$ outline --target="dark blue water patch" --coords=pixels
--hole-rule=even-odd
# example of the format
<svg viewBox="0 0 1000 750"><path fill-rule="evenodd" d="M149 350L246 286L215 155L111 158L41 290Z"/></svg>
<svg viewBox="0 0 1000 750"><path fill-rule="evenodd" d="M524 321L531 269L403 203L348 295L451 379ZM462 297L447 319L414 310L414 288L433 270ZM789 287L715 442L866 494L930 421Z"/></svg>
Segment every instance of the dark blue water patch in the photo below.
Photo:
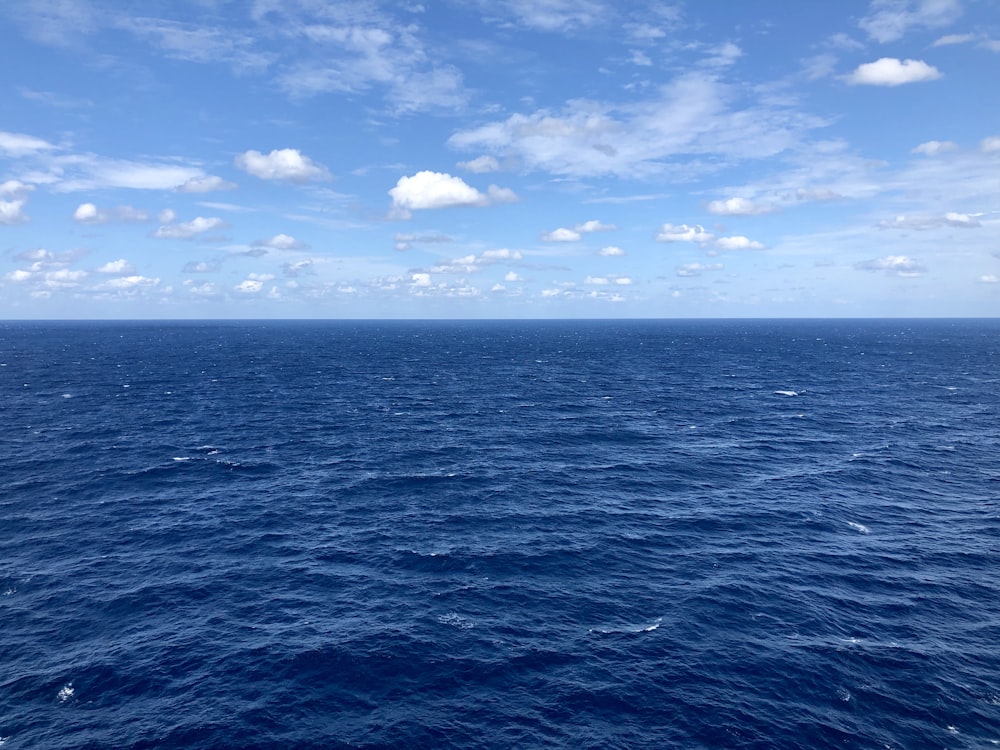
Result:
<svg viewBox="0 0 1000 750"><path fill-rule="evenodd" d="M5 409L0 575L0 737L6 747L622 747L846 748L983 747L1000 741L1000 600L995 572L999 547L998 323L991 321L630 321L529 323L467 322L0 324L0 383Z"/></svg>

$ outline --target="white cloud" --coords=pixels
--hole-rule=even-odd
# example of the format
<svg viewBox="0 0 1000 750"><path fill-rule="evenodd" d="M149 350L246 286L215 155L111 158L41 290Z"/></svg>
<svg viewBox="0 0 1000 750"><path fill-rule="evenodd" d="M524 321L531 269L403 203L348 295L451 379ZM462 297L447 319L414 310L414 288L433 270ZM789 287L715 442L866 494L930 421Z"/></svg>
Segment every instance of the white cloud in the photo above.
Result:
<svg viewBox="0 0 1000 750"><path fill-rule="evenodd" d="M588 275L584 280L584 284L589 285L607 285L610 283L608 278L604 277L597 277Z"/></svg>
<svg viewBox="0 0 1000 750"><path fill-rule="evenodd" d="M401 177L394 188L388 191L393 201L392 216L399 218L408 218L413 210L435 209L465 206L487 206L497 203L511 202L518 199L511 190L491 185L485 194L468 185L460 178L449 174L430 171L421 171L411 176Z"/></svg>
<svg viewBox="0 0 1000 750"><path fill-rule="evenodd" d="M225 180L218 176L210 175L208 176L192 178L177 187L176 190L183 193L202 193L231 190L237 188L236 184Z"/></svg>
<svg viewBox="0 0 1000 750"><path fill-rule="evenodd" d="M581 27L593 26L605 18L609 8L599 0L501 0L490 4L491 9L498 11L506 11L520 24L529 28L549 32L565 32Z"/></svg>
<svg viewBox="0 0 1000 750"><path fill-rule="evenodd" d="M26 200L16 200L10 201L0 200L0 224L5 225L11 225L29 222L29 218L23 211Z"/></svg>
<svg viewBox="0 0 1000 750"><path fill-rule="evenodd" d="M633 281L630 277L626 277L622 276L623 277L618 277L614 279L615 283L618 285L632 285Z"/></svg>
<svg viewBox="0 0 1000 750"><path fill-rule="evenodd" d="M711 213L717 215L758 215L772 212L776 209L772 206L756 204L752 201L748 199L740 197L734 197L724 200L718 200L712 201L707 204L707 210Z"/></svg>
<svg viewBox="0 0 1000 750"><path fill-rule="evenodd" d="M870 14L861 19L859 26L868 33L869 37L879 42L889 42L901 39L912 27L937 28L951 24L962 15L961 0L873 0Z"/></svg>
<svg viewBox="0 0 1000 750"><path fill-rule="evenodd" d="M942 141L932 140L920 144L912 149L912 153L921 154L931 156L956 150L958 149L958 145L951 141Z"/></svg>
<svg viewBox="0 0 1000 750"><path fill-rule="evenodd" d="M610 224L604 224L598 220L589 220L575 226L575 231L582 233L604 232L617 230L617 226Z"/></svg>
<svg viewBox="0 0 1000 750"><path fill-rule="evenodd" d="M859 65L846 79L849 84L860 85L896 86L911 83L936 80L943 76L938 69L927 63L919 60L891 58L885 57L873 62Z"/></svg>
<svg viewBox="0 0 1000 750"><path fill-rule="evenodd" d="M991 136L982 140L980 144L980 150L984 153L990 154L1000 152L1000 136Z"/></svg>
<svg viewBox="0 0 1000 750"><path fill-rule="evenodd" d="M164 209L157 214L158 221L162 224L169 224L175 221L177 217L176 211L169 209Z"/></svg>
<svg viewBox="0 0 1000 750"><path fill-rule="evenodd" d="M98 210L95 204L91 203L83 203L78 206L73 215L73 219L79 223L92 224L102 223L107 221L107 216Z"/></svg>
<svg viewBox="0 0 1000 750"><path fill-rule="evenodd" d="M621 248L616 246L607 246L600 249L599 254L601 256L608 257L623 256L627 253Z"/></svg>
<svg viewBox="0 0 1000 750"><path fill-rule="evenodd" d="M758 250L766 247L761 243L750 239L744 236L731 236L718 238L716 244L720 249L727 250L742 250L747 249Z"/></svg>
<svg viewBox="0 0 1000 750"><path fill-rule="evenodd" d="M428 273L421 272L411 274L411 285L415 287L429 287L431 284L430 274Z"/></svg>
<svg viewBox="0 0 1000 750"><path fill-rule="evenodd" d="M457 162L458 167L474 173L485 173L498 171L500 167L498 160L494 156L484 155L468 161Z"/></svg>
<svg viewBox="0 0 1000 750"><path fill-rule="evenodd" d="M0 152L12 157L19 157L34 154L41 151L53 150L55 146L41 139L30 135L0 131Z"/></svg>
<svg viewBox="0 0 1000 750"><path fill-rule="evenodd" d="M176 224L170 224L162 226L154 232L153 237L168 239L191 239L210 230L225 228L229 225L219 217L196 217L193 221Z"/></svg>
<svg viewBox="0 0 1000 750"><path fill-rule="evenodd" d="M910 216L900 215L891 220L886 220L879 223L879 228L886 229L915 230L921 231L945 227L968 228L978 228L982 225L975 216L957 212L949 212L942 215L932 215Z"/></svg>
<svg viewBox="0 0 1000 750"><path fill-rule="evenodd" d="M34 190L34 186L22 182L18 180L8 180L0 184L0 197L9 197L18 199L22 199L26 198L27 194Z"/></svg>
<svg viewBox="0 0 1000 750"><path fill-rule="evenodd" d="M247 294L254 294L258 293L263 289L264 283L263 281L255 279L246 279L235 287L236 291Z"/></svg>
<svg viewBox="0 0 1000 750"><path fill-rule="evenodd" d="M259 240L253 243L253 247L260 247L283 251L294 250L308 249L309 245L289 235L281 233L272 237L267 240Z"/></svg>
<svg viewBox="0 0 1000 750"><path fill-rule="evenodd" d="M689 277L700 276L703 272L718 271L724 268L723 264L712 264L690 263L676 267L676 276L683 277Z"/></svg>
<svg viewBox="0 0 1000 750"><path fill-rule="evenodd" d="M110 261L101 266L97 270L98 273L110 274L131 275L135 274L135 268L125 259L119 259L114 261Z"/></svg>
<svg viewBox="0 0 1000 750"><path fill-rule="evenodd" d="M516 272L511 271L506 273L504 277L504 281L510 283L523 281L523 278L519 276Z"/></svg>
<svg viewBox="0 0 1000 750"><path fill-rule="evenodd" d="M944 46L968 43L976 40L980 38L979 34L968 33L964 34L953 34L943 36L933 42L932 47Z"/></svg>
<svg viewBox="0 0 1000 750"><path fill-rule="evenodd" d="M713 240L713 235L705 230L701 225L690 225L685 224L677 225L666 223L662 226L655 239L660 242L690 242L705 243Z"/></svg>
<svg viewBox="0 0 1000 750"><path fill-rule="evenodd" d="M916 277L927 271L914 260L904 255L890 255L854 264L856 269L868 271L883 271L889 274L904 277Z"/></svg>
<svg viewBox="0 0 1000 750"><path fill-rule="evenodd" d="M632 179L666 174L684 178L714 170L713 159L700 158L708 154L731 163L749 159L766 159L797 145L803 132L826 123L792 108L788 101L762 97L761 102L738 111L731 108L732 91L712 74L699 72L683 74L659 89L653 97L639 102L623 104L571 99L560 113L544 109L528 114L514 114L506 119L455 133L447 143L456 149L492 153L527 169L577 177L612 175Z"/></svg>
<svg viewBox="0 0 1000 750"><path fill-rule="evenodd" d="M541 240L549 242L572 242L579 241L582 237L579 232L571 229L561 227L554 230L541 234Z"/></svg>
<svg viewBox="0 0 1000 750"><path fill-rule="evenodd" d="M986 274L979 277L979 280L981 283L994 284L1000 283L1000 276L993 274Z"/></svg>
<svg viewBox="0 0 1000 750"><path fill-rule="evenodd" d="M126 292L133 291L143 288L153 287L161 283L159 278L146 277L141 275L131 275L113 279L102 283L98 288L108 289Z"/></svg>
<svg viewBox="0 0 1000 750"><path fill-rule="evenodd" d="M277 180L298 183L328 179L330 175L326 167L316 163L296 149L287 148L272 150L267 156L256 150L249 150L235 158L236 166L249 174L265 180Z"/></svg>

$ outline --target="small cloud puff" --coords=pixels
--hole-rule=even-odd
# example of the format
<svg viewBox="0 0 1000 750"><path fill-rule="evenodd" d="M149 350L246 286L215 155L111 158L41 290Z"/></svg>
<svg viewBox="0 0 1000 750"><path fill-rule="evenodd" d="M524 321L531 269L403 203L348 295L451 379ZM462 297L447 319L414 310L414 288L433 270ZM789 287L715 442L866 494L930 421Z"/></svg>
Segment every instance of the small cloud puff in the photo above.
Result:
<svg viewBox="0 0 1000 750"><path fill-rule="evenodd" d="M541 234L541 240L548 242L573 242L578 241L583 237L579 232L571 229L561 227L552 231Z"/></svg>
<svg viewBox="0 0 1000 750"><path fill-rule="evenodd" d="M250 150L236 157L235 162L236 166L251 175L266 180L274 180L299 183L329 179L330 174L326 167L301 154L300 150L287 148L273 150L267 155L255 150Z"/></svg>
<svg viewBox="0 0 1000 750"><path fill-rule="evenodd" d="M225 180L217 176L206 176L202 177L191 178L176 188L177 192L188 193L202 193L232 190L236 188L236 184Z"/></svg>
<svg viewBox="0 0 1000 750"><path fill-rule="evenodd" d="M942 141L932 140L920 144L911 150L912 153L932 156L958 149L958 145L951 141Z"/></svg>
<svg viewBox="0 0 1000 750"><path fill-rule="evenodd" d="M1000 153L1000 136L991 136L993 137L988 137L982 140L980 144L980 150L984 153L990 154L991 153Z"/></svg>
<svg viewBox="0 0 1000 750"><path fill-rule="evenodd" d="M457 166L462 169L478 174L498 171L500 167L499 163L494 156L484 155L471 160L459 162Z"/></svg>
<svg viewBox="0 0 1000 750"><path fill-rule="evenodd" d="M877 61L860 65L846 79L849 84L860 85L895 86L911 83L936 80L943 76L938 69L922 61L909 59L901 61L897 58L881 58Z"/></svg>
<svg viewBox="0 0 1000 750"><path fill-rule="evenodd" d="M1000 277L994 274L986 274L979 277L979 283L994 284L1000 283Z"/></svg>
<svg viewBox="0 0 1000 750"><path fill-rule="evenodd" d="M282 233L274 236L267 240L258 240L253 243L253 247L287 251L292 250L308 249L309 245L294 238L294 237Z"/></svg>
<svg viewBox="0 0 1000 750"><path fill-rule="evenodd" d="M890 255L857 263L854 267L858 270L871 271L883 271L888 274L903 277L915 277L924 273L926 269L919 265L915 260L903 255Z"/></svg>
<svg viewBox="0 0 1000 750"><path fill-rule="evenodd" d="M686 224L676 225L664 223L656 237L656 241L669 243L676 242L690 242L705 243L713 240L713 235L705 230L701 225L688 225Z"/></svg>
<svg viewBox="0 0 1000 750"><path fill-rule="evenodd" d="M157 238L190 240L203 233L216 229L226 228L228 224L220 218L214 217L198 217L191 221L178 224L170 224L162 226L152 234Z"/></svg>
<svg viewBox="0 0 1000 750"><path fill-rule="evenodd" d="M98 273L123 275L135 275L135 268L125 259L119 259L114 261L110 261L101 266L97 270Z"/></svg>
<svg viewBox="0 0 1000 750"><path fill-rule="evenodd" d="M29 217L23 212L23 208L27 201L27 194L32 191L34 187L16 180L8 180L0 184L0 225L11 225L29 222Z"/></svg>
<svg viewBox="0 0 1000 750"><path fill-rule="evenodd" d="M581 233L605 232L617 230L617 226L610 224L604 224L598 220L589 220L580 224L576 225L575 230Z"/></svg>
<svg viewBox="0 0 1000 750"><path fill-rule="evenodd" d="M771 206L757 204L747 199L740 197L735 197L724 200L717 200L709 202L706 209L711 213L717 215L758 215L773 212L775 209Z"/></svg>
<svg viewBox="0 0 1000 750"><path fill-rule="evenodd" d="M519 199L511 190L490 185L485 194L464 182L461 178L445 173L441 173L425 170L410 176L401 177L394 188L388 190L394 204L390 215L395 218L409 218L413 210L433 209L468 206L482 207L500 203L514 202Z"/></svg>
<svg viewBox="0 0 1000 750"><path fill-rule="evenodd" d="M726 250L743 250L747 249L756 250L764 249L765 246L761 243L750 239L744 236L731 236L729 237L721 237L716 242L717 247Z"/></svg>
<svg viewBox="0 0 1000 750"><path fill-rule="evenodd" d="M600 249L598 255L605 257L623 256L627 253L621 248L616 246L607 246Z"/></svg>

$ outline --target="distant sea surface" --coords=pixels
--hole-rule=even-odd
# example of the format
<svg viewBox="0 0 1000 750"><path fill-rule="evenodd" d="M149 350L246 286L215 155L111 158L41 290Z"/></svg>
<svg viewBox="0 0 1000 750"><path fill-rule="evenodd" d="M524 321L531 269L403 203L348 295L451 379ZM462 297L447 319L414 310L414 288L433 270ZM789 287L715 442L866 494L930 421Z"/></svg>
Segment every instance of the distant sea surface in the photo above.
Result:
<svg viewBox="0 0 1000 750"><path fill-rule="evenodd" d="M1000 321L829 321L0 323L0 747L15 748L982 748L1000 745Z"/></svg>

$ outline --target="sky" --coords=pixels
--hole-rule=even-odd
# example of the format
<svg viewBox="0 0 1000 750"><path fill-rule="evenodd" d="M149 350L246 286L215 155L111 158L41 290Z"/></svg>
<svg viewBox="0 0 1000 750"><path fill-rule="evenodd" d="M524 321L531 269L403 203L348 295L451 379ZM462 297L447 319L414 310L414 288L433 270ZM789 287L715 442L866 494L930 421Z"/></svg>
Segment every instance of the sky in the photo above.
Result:
<svg viewBox="0 0 1000 750"><path fill-rule="evenodd" d="M0 319L293 318L967 317L1000 315L1000 0L716 0L677 2L590 0L352 0L6 0L0 14Z"/></svg>

